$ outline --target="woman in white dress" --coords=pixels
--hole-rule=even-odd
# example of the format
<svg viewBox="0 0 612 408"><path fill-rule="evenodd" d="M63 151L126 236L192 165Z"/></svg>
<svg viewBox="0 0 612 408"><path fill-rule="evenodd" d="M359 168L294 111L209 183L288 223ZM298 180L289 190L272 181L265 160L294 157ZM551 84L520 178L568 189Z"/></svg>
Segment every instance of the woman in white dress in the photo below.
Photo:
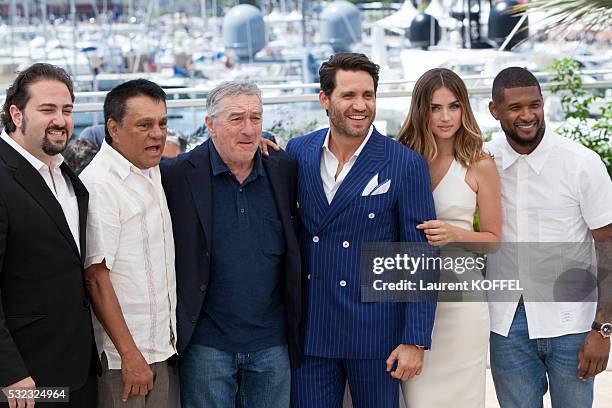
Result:
<svg viewBox="0 0 612 408"><path fill-rule="evenodd" d="M451 243L460 244L469 250L481 243L496 243L500 240L501 213L499 176L493 158L483 152L483 138L470 106L467 89L458 75L447 69L432 69L421 76L414 88L409 114L400 132L399 141L424 156L428 162L432 184L437 220L428 220L416 227L423 229L430 245L441 246ZM489 317L487 304L483 302L445 301L442 294L436 311L431 350L424 351L424 362L421 374L401 384L407 408L444 408L448 407L477 408L485 406L485 384L486 362L489 334ZM478 208L480 232L473 232L473 219Z"/></svg>

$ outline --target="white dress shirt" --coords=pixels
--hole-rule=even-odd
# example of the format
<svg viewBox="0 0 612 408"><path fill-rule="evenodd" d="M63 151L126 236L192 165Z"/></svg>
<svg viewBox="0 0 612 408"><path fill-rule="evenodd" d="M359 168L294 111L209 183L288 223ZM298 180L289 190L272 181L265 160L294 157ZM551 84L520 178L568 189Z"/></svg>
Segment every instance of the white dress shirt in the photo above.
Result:
<svg viewBox="0 0 612 408"><path fill-rule="evenodd" d="M61 207L74 240L77 247L80 252L79 225L79 211L78 204L72 183L69 178L62 173L60 167L64 160L63 156L60 154L53 156L51 162L51 167L48 166L26 150L13 139L4 131L2 131L1 138L6 142L30 163L38 172L42 177Z"/></svg>
<svg viewBox="0 0 612 408"><path fill-rule="evenodd" d="M335 177L338 167L339 161L329 148L329 140L331 129L328 130L322 149L320 164L320 171L325 193L329 204L331 203L339 187L350 171L358 157L370 138L373 131L373 126L371 126L366 137L348 162L344 164L344 165L337 178Z"/></svg>
<svg viewBox="0 0 612 408"><path fill-rule="evenodd" d="M571 252L575 247L577 252L567 258L589 265L590 273L597 275L591 250L593 239L590 231L612 223L612 182L600 157L594 152L576 142L557 135L547 128L545 135L535 150L527 155L518 154L508 143L505 137L499 137L487 144L487 148L494 156L501 180L502 208L502 242L519 243L553 242L562 243L587 243L574 246L565 245ZM548 338L589 331L595 315L596 302L533 302L525 301L525 307L530 338ZM526 260L519 255L513 259L518 275L531 282L536 278L543 289L549 287L552 294L555 284L555 262L568 262L564 257L546 258L543 268L537 267L538 253L532 254ZM512 322L520 293L515 302L490 302L491 331L507 337ZM501 252L490 255L487 267L487 279L504 279L505 271L499 265L503 264ZM586 252L577 248L587 248ZM560 266L558 270L568 270Z"/></svg>
<svg viewBox="0 0 612 408"><path fill-rule="evenodd" d="M166 360L175 353L176 325L175 314L176 304L175 255L171 221L158 166L151 168L148 177L108 144L104 142L99 152L80 176L90 193L88 222L86 267L104 261L110 272L110 278L126 322L137 347L149 364ZM117 350L97 319L94 319L94 330L99 353L105 352L110 369L121 369L121 359Z"/></svg>

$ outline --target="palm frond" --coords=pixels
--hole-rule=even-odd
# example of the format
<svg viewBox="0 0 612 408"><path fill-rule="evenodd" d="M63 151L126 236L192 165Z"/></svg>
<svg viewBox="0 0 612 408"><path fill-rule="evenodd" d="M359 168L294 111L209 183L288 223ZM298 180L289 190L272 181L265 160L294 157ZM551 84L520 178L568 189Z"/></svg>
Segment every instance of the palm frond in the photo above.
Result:
<svg viewBox="0 0 612 408"><path fill-rule="evenodd" d="M547 13L542 22L545 32L555 29L563 30L568 29L573 25L580 24L583 31L600 31L612 28L612 0L536 0L515 8L514 12L525 12L536 11Z"/></svg>

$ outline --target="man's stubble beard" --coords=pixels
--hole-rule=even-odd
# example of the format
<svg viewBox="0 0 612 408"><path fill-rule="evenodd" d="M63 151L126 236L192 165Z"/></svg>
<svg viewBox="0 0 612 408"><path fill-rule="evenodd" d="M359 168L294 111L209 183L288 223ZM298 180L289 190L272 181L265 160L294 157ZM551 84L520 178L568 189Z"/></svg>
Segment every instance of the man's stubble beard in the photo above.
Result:
<svg viewBox="0 0 612 408"><path fill-rule="evenodd" d="M509 132L502 127L506 136L518 145L522 147L531 147L538 144L542 138L545 131L546 124L545 124L544 120L536 132L533 138L527 140L520 137L516 131Z"/></svg>
<svg viewBox="0 0 612 408"><path fill-rule="evenodd" d="M373 122L373 116L367 127L363 131L359 130L352 129L345 124L344 118L345 118L343 113L330 106L329 112L328 113L331 124L342 133L346 136L352 138L362 138L366 137Z"/></svg>

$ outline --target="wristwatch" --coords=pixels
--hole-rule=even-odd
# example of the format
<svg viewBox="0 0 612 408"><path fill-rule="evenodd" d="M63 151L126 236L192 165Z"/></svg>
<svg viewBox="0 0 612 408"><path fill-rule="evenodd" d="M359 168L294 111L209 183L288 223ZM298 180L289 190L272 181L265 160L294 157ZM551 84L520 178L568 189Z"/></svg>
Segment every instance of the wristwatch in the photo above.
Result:
<svg viewBox="0 0 612 408"><path fill-rule="evenodd" d="M600 333L602 337L606 338L610 338L612 335L612 323L603 323L593 322L591 328L596 331Z"/></svg>

